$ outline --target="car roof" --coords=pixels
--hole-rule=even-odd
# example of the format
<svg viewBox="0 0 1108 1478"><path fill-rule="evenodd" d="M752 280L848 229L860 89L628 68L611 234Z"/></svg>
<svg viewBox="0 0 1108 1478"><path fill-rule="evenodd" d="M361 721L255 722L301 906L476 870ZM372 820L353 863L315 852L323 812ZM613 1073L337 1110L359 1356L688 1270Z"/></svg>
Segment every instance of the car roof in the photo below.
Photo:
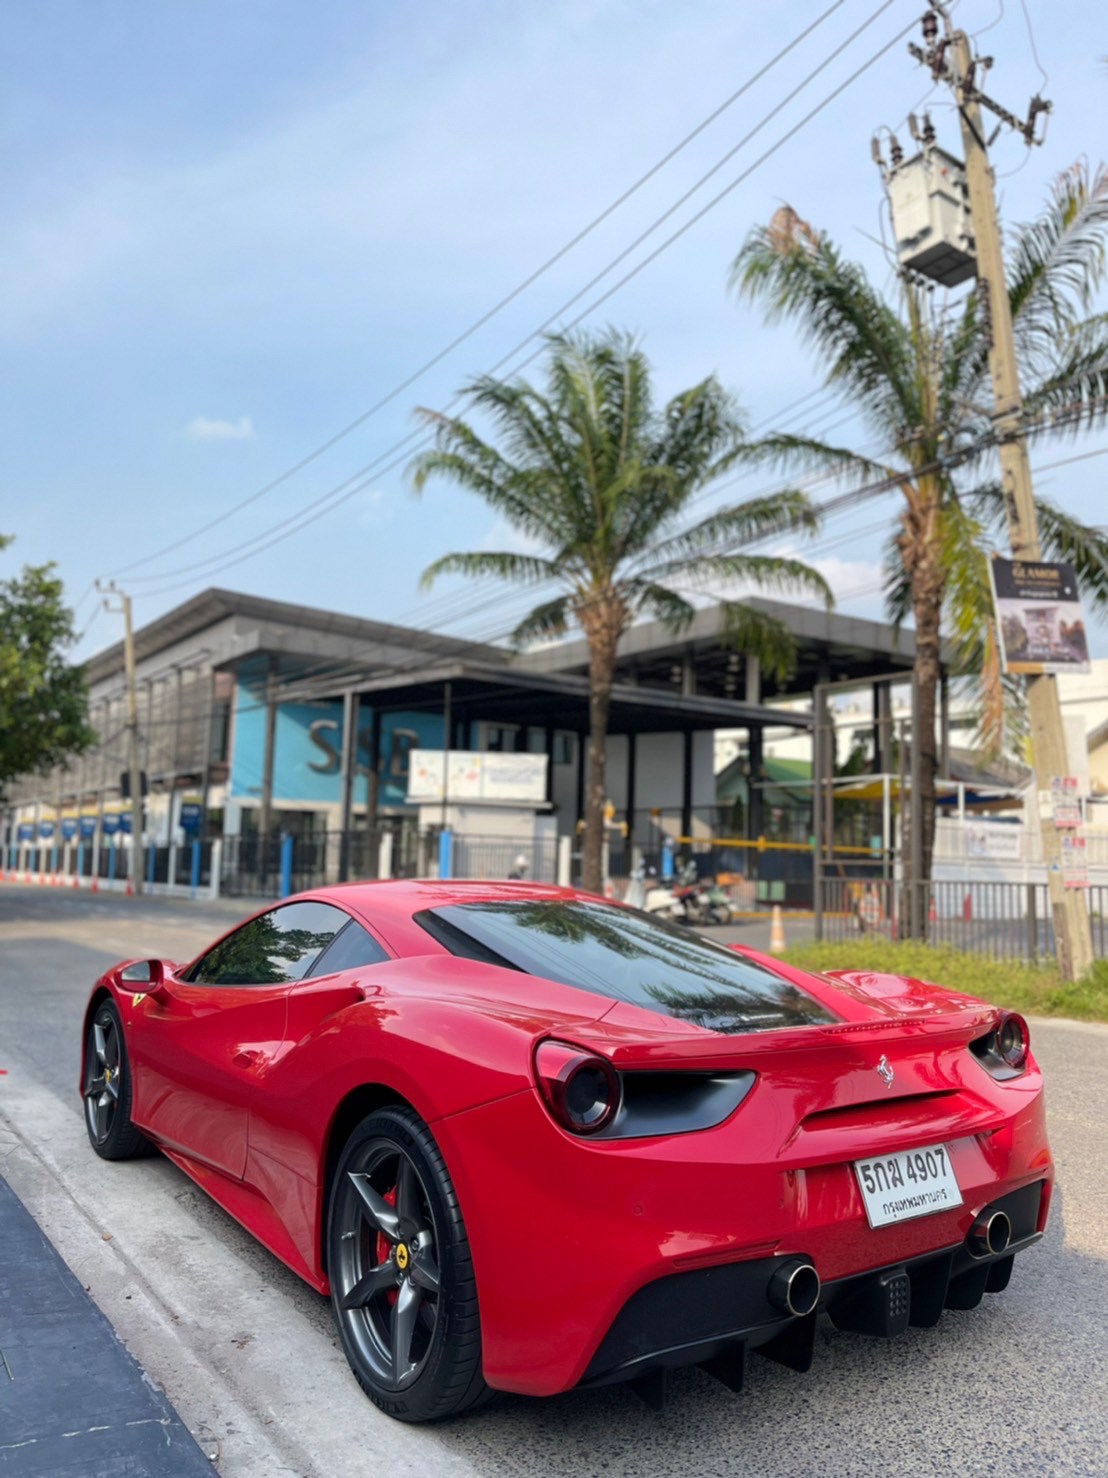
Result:
<svg viewBox="0 0 1108 1478"><path fill-rule="evenodd" d="M551 884L498 879L480 880L406 879L402 880L358 881L314 889L281 901L286 903L301 898L333 901L380 919L411 919L414 914L428 908L492 901L512 901L597 900L596 895Z"/></svg>

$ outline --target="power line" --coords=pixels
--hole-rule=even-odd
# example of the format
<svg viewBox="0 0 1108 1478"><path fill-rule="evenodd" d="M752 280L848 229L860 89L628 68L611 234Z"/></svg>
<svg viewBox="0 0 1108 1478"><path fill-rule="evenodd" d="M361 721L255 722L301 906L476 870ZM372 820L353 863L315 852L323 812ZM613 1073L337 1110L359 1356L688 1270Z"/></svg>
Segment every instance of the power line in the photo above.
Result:
<svg viewBox="0 0 1108 1478"><path fill-rule="evenodd" d="M291 467L249 496L187 535L144 557L113 571L118 575L155 560L206 533L277 488L320 457L395 400L499 314L606 221L715 121L793 51L844 4L845 0L835 1L782 48L604 209L512 289L431 357L353 420Z"/></svg>
<svg viewBox="0 0 1108 1478"><path fill-rule="evenodd" d="M426 446L434 438L417 429L403 438L336 488L323 495L308 507L274 525L271 529L223 552L175 571L140 578L154 579L204 569L208 575L214 575L260 553L307 527L319 517L344 503L369 484L371 473L379 477L396 469L408 456L407 451L381 466L381 462L419 437ZM579 324L642 272L718 205L775 153L787 143L915 27L914 19L848 76L753 162L648 254L565 325L561 331L567 332ZM664 220L672 213L672 207L586 286L497 362L486 374L493 374L518 352L561 317L562 313L600 280ZM146 595L159 595L172 592L194 582L189 579L158 587ZM512 373L517 374L544 351L541 344L518 364ZM828 63L829 57L789 94L789 101ZM779 104L742 142L753 136L785 104ZM885 1L865 24L869 24L894 1ZM208 565L230 554L237 556L206 570ZM465 397L458 395L448 402L447 411ZM858 35L864 26L853 32L846 45ZM350 481L363 478L350 488Z"/></svg>

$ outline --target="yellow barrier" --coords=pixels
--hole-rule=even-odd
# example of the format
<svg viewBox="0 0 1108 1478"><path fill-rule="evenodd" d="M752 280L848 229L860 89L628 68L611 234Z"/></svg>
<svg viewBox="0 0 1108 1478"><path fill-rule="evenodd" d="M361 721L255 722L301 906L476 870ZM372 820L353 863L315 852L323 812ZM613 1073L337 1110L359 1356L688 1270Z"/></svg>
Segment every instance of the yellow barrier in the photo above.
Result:
<svg viewBox="0 0 1108 1478"><path fill-rule="evenodd" d="M673 839L679 845L709 847L753 848L761 852L772 850L814 852L813 843L775 842L761 836L756 839L734 838L712 838L679 836ZM833 853L859 854L869 857L879 857L881 850L869 847L835 844L831 849Z"/></svg>

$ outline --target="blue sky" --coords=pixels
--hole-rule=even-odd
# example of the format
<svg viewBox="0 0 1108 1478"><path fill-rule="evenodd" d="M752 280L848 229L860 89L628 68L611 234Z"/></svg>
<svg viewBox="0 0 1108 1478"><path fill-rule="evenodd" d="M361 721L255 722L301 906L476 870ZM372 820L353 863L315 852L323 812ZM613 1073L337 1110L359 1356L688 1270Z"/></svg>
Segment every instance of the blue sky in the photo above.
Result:
<svg viewBox="0 0 1108 1478"><path fill-rule="evenodd" d="M135 0L44 0L9 10L0 37L6 179L0 203L1 529L18 537L3 566L56 559L83 627L96 610L89 583L123 568L142 623L211 583L485 639L503 634L525 598L487 588L418 590L419 571L444 551L510 543L492 515L471 496L441 485L414 499L398 466L300 533L229 569L214 568L223 552L292 516L410 433L416 404L437 405L557 311L876 8L876 0L851 0L581 245L425 378L317 460L207 535L158 560L148 557L266 485L391 390L590 220L824 7L806 0L757 7L726 0L550 0L410 0L401 6L259 0L150 7ZM900 43L589 321L641 333L665 395L715 370L759 424L819 385L810 359L788 326L772 328L726 292L727 270L748 229L786 200L890 284L880 240L882 189L868 149L879 124L899 125L929 86ZM1033 216L1055 171L1103 149L1108 76L1081 0L1027 1L1054 111L1046 146L1031 153L1003 135L994 151L1007 218ZM881 536L896 507L892 498L831 522L808 553L836 585L840 609L878 615ZM960 0L956 17L997 57L989 89L1019 112L1041 81L1019 0ZM899 0L672 220L673 229L913 17ZM1046 473L1037 486L1089 522L1103 520L1105 458ZM117 637L116 618L99 614L78 650L84 656ZM1035 451L1038 463L1108 445L1103 434ZM939 136L956 148L955 119L936 92ZM818 432L832 412L815 399L811 425ZM774 484L765 474L748 479L750 493Z"/></svg>

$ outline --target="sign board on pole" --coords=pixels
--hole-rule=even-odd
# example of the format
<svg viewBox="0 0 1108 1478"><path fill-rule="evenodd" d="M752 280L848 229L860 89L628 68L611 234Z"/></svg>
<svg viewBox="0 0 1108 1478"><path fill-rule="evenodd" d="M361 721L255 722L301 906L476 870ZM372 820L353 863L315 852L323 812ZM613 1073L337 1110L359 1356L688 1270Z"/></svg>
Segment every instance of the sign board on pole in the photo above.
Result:
<svg viewBox="0 0 1108 1478"><path fill-rule="evenodd" d="M1062 872L1064 888L1089 888L1087 858L1086 838L1083 829L1064 832L1061 837Z"/></svg>
<svg viewBox="0 0 1108 1478"><path fill-rule="evenodd" d="M84 839L90 839L95 836L98 819L95 814L82 814L79 820L79 824L80 836Z"/></svg>
<svg viewBox="0 0 1108 1478"><path fill-rule="evenodd" d="M1083 821L1080 799L1079 777L1073 776L1052 777L1051 784L1051 803L1053 824L1059 829L1080 827Z"/></svg>
<svg viewBox="0 0 1108 1478"><path fill-rule="evenodd" d="M1037 561L1015 561L994 557L989 563L1003 668L1008 673L1029 675L1090 670L1088 645L1076 577L1072 565Z"/></svg>
<svg viewBox="0 0 1108 1478"><path fill-rule="evenodd" d="M186 835L194 837L199 835L203 811L202 799L185 795L181 801L179 813L179 824L182 830Z"/></svg>

